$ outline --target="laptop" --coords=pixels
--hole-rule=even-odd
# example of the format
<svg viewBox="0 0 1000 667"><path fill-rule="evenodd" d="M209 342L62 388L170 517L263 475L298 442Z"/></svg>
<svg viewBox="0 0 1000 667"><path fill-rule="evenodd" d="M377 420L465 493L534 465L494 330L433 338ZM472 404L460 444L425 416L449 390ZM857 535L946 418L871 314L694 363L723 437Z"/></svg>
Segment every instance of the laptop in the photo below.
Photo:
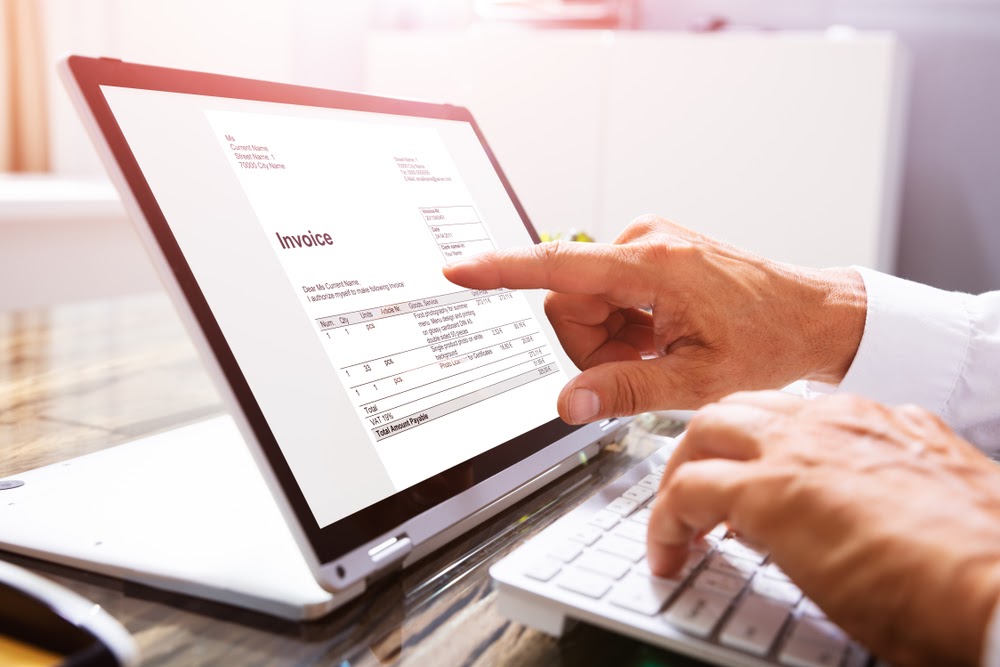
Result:
<svg viewBox="0 0 1000 667"><path fill-rule="evenodd" d="M109 59L68 57L60 72L135 225L227 408L227 415L17 476L24 485L4 492L0 534L2 548L294 619L317 618L361 594L375 579L407 566L594 455L628 422L613 420L580 428L563 423L556 414L556 395L574 371L542 311L542 293L464 290L444 279L443 264L489 249L537 243L538 237L467 109L137 65Z"/></svg>
<svg viewBox="0 0 1000 667"><path fill-rule="evenodd" d="M539 242L538 238L470 113L464 108L308 88L73 56L61 66L71 93L197 347L225 399L229 415L23 475L17 512L5 512L2 547L294 618L313 618L359 596L372 581L406 566L590 457L618 436L628 419L570 427L555 415L556 395L575 372L544 315L540 292L463 290L442 278L441 266L476 253ZM660 451L492 567L501 613L554 635L578 619L719 664L813 666L866 664L870 656L846 637L763 555L721 527L707 536L673 580L654 578L645 564L645 527L669 448ZM175 544L198 544L197 556ZM94 492L95 480L107 480L103 493ZM130 534L155 532L147 543Z"/></svg>

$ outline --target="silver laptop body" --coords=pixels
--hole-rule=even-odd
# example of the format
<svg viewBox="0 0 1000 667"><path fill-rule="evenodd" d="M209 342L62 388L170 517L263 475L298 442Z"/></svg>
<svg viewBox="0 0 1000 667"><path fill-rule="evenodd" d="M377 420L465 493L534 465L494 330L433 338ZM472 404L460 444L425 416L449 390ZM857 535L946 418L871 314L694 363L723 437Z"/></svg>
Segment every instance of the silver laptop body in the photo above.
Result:
<svg viewBox="0 0 1000 667"><path fill-rule="evenodd" d="M626 421L572 427L557 419L555 397L574 371L543 313L540 293L463 290L443 279L443 264L487 250L539 241L470 113L460 107L414 102L72 56L61 65L66 84L180 315L227 405L230 416L79 459L64 469L59 484L52 469L29 472L21 498L23 520L5 523L0 540L5 548L294 618L316 617L361 594L373 579L406 566L595 453ZM198 471L180 510L163 500L128 499L121 487L88 486L65 471L132 479L131 493L163 493L165 479L185 466ZM59 537L67 521L56 487L73 491L81 530ZM202 540L192 561L144 545ZM283 595L273 573L285 560L298 577L294 595ZM279 547L265 559L252 551L263 539L255 530L270 531ZM253 502L223 502L242 493L257 494ZM112 539L90 538L126 524ZM241 440L256 466L243 466ZM239 516L242 505L265 520Z"/></svg>

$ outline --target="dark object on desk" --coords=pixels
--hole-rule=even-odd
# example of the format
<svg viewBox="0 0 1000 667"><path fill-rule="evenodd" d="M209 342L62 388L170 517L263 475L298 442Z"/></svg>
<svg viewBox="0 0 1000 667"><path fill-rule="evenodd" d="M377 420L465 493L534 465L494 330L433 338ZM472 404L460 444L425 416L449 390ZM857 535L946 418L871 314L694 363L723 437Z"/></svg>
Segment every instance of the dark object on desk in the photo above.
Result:
<svg viewBox="0 0 1000 667"><path fill-rule="evenodd" d="M5 562L0 562L0 663L20 665L61 665L77 667L116 667L134 664L138 656L135 646L125 629L97 605L59 585Z"/></svg>

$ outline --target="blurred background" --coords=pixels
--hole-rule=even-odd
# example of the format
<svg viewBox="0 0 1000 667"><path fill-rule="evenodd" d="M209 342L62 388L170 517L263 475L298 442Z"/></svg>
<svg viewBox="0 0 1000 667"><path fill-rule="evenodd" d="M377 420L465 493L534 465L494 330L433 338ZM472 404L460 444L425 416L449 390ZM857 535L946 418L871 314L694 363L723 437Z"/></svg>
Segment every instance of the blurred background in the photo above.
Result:
<svg viewBox="0 0 1000 667"><path fill-rule="evenodd" d="M69 52L286 82L464 104L475 114L536 227L555 235L581 229L606 242L638 214L655 213L776 258L812 265L865 264L940 287L978 292L1000 286L1000 0L406 0L169 0L0 0L0 311L159 289L159 285L56 73L58 57Z"/></svg>

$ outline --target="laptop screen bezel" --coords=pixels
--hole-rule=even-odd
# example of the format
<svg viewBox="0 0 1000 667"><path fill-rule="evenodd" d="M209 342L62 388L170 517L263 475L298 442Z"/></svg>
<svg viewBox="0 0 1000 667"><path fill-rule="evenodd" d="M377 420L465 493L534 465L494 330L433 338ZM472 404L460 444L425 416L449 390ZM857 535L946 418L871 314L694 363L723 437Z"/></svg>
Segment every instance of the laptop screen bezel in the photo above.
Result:
<svg viewBox="0 0 1000 667"><path fill-rule="evenodd" d="M421 497L435 498L436 505L467 491L580 429L556 418L428 479L326 526L319 525L190 267L101 89L105 86L214 97L465 122L471 126L532 241L540 242L537 234L470 112L459 106L404 100L129 63L112 59L71 56L65 61L119 168L170 271L221 370L227 386L243 414L319 562L328 564L434 507L422 506L412 500ZM440 497L442 480L447 480L448 497Z"/></svg>

